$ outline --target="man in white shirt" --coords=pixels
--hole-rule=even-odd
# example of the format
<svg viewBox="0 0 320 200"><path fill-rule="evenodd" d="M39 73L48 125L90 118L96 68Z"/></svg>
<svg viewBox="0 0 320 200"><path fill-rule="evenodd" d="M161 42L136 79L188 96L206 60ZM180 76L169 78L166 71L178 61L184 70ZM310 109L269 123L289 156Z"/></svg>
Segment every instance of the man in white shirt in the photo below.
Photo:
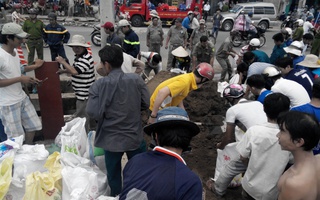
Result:
<svg viewBox="0 0 320 200"><path fill-rule="evenodd" d="M235 134L235 129L237 125L244 134L248 128L253 126L267 122L267 117L263 110L263 106L260 102L256 101L249 101L243 98L245 93L241 85L237 84L231 84L224 89L223 95L229 102L232 106L227 111L226 115L226 119L227 127L221 142L217 144L217 148L224 149L227 144L241 140L241 136L236 139ZM211 180L207 181L207 185L210 190L214 191L217 195L222 196L225 194L228 186L236 175L245 171L246 167L239 158L235 160L231 160L229 164L221 171L216 181L214 182Z"/></svg>
<svg viewBox="0 0 320 200"><path fill-rule="evenodd" d="M314 27L311 22L312 22L314 18L311 16L309 16L306 20L303 25L303 35L307 33L309 33L313 31Z"/></svg>
<svg viewBox="0 0 320 200"><path fill-rule="evenodd" d="M36 85L40 83L38 79L22 75L20 67L20 60L16 48L20 46L23 41L28 35L27 33L23 31L21 26L15 23L6 23L2 28L0 36L2 38L0 52L0 118L5 128L5 132L8 138L16 137L24 134L26 144L32 144L35 132L35 131L43 129L38 116L30 100L22 88L22 83L27 84L34 84ZM37 60L36 63L42 65L44 62L39 63Z"/></svg>
<svg viewBox="0 0 320 200"><path fill-rule="evenodd" d="M290 101L291 107L302 105L310 102L310 98L307 92L303 86L296 82L291 80L289 80L282 78L281 72L277 67L273 66L274 67L268 67L264 70L262 74L267 78L267 85L272 86L271 89L272 92L278 92L283 94L289 97Z"/></svg>
<svg viewBox="0 0 320 200"><path fill-rule="evenodd" d="M145 65L145 69L143 77L144 79L148 77L149 77L150 72L153 70L155 74L159 74L157 73L162 70L162 56L155 52L145 52L141 51L139 55L138 53L138 58L140 61L141 57L142 57L146 59Z"/></svg>
<svg viewBox="0 0 320 200"><path fill-rule="evenodd" d="M205 20L207 20L207 16L209 15L210 7L211 9L209 2L210 1L207 1L203 8L204 13L203 18Z"/></svg>
<svg viewBox="0 0 320 200"><path fill-rule="evenodd" d="M281 93L272 93L265 98L264 105L264 110L269 121L260 125L255 125L248 129L236 147L240 155L240 158L247 167L246 172L243 177L242 182L241 181L243 190L242 195L246 199L251 197L255 199L277 199L278 193L277 184L279 177L280 177L289 161L290 152L286 151L282 151L278 141L277 135L280 131L277 123L277 119L280 113L288 111L290 106L290 99Z"/></svg>

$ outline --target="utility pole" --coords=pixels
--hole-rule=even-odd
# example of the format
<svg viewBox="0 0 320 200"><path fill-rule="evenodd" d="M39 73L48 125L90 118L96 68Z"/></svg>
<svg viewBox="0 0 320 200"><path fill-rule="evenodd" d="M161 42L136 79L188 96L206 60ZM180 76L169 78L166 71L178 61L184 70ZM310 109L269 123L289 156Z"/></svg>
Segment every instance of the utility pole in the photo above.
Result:
<svg viewBox="0 0 320 200"><path fill-rule="evenodd" d="M114 5L114 0L101 0L100 3L100 21L101 25L108 21L113 23L114 25L115 23L114 16L115 12ZM101 48L103 48L106 44L106 40L107 36L102 27L101 29Z"/></svg>
<svg viewBox="0 0 320 200"><path fill-rule="evenodd" d="M72 17L74 12L74 0L69 0L68 13L68 17Z"/></svg>

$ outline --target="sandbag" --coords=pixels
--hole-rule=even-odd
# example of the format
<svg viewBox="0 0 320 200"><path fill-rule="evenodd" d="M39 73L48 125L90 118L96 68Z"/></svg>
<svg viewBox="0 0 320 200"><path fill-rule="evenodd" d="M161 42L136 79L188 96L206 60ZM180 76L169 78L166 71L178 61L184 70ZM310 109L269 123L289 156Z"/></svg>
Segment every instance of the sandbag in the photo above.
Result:
<svg viewBox="0 0 320 200"><path fill-rule="evenodd" d="M0 164L0 199L4 199L5 196L9 189L10 183L11 185L12 175L12 170L13 160L13 156L9 157L6 157Z"/></svg>
<svg viewBox="0 0 320 200"><path fill-rule="evenodd" d="M239 157L239 154L236 148L237 143L235 142L233 143L227 144L223 150L217 149L217 159L216 164L215 175L213 180L216 181L218 178L220 174L220 172L231 160L240 158ZM229 187L237 187L241 185L242 176L240 174L235 177L234 177L232 181L229 185Z"/></svg>
<svg viewBox="0 0 320 200"><path fill-rule="evenodd" d="M83 156L86 150L87 136L85 128L86 119L77 117L69 122L66 123L64 127L63 126L61 130L55 139L56 146L57 145L61 147L61 153L68 152L70 152L80 156Z"/></svg>
<svg viewBox="0 0 320 200"><path fill-rule="evenodd" d="M60 155L58 152L54 152L53 154L49 156L44 166L48 169L48 171L43 173L39 172L34 172L27 176L26 183L26 192L23 199L26 200L34 199L49 200L58 200L62 199L62 180L61 171L62 167L60 163Z"/></svg>
<svg viewBox="0 0 320 200"><path fill-rule="evenodd" d="M67 153L62 154L61 161L63 168L62 172L63 194L63 199L68 200L72 199L74 200L91 199L95 199L101 195L105 195L111 193L107 183L107 176L94 164L89 160L85 158L75 155L76 154L65 152ZM75 179L74 177L78 177Z"/></svg>

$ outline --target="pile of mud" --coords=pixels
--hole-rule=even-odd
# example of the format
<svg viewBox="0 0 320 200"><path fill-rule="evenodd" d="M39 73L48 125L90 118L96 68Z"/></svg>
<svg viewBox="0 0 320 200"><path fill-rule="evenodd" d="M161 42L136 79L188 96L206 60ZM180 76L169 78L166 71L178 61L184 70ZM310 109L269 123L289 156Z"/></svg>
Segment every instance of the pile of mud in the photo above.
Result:
<svg viewBox="0 0 320 200"><path fill-rule="evenodd" d="M222 134L221 127L223 125L223 121L227 108L224 100L217 91L217 82L213 81L210 81L197 90L190 92L188 96L184 101L184 105L192 121L203 123L200 127L201 131L192 141L191 145L193 151L183 154L183 158L186 160L188 167L198 175L203 183L205 189L205 181L214 176L217 152L215 146L221 139ZM147 83L147 85L151 94L160 83L178 74L162 71ZM241 197L240 187L239 189L228 191L227 195L223 199L237 200L242 198ZM211 192L206 190L205 199L210 200L219 199Z"/></svg>

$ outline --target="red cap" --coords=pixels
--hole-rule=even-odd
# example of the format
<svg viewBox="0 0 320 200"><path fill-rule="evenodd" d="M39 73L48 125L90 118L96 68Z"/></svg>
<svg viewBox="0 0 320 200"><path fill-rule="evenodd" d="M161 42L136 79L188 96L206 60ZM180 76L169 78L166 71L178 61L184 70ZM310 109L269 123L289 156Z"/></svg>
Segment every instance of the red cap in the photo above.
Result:
<svg viewBox="0 0 320 200"><path fill-rule="evenodd" d="M110 22L106 22L105 24L100 27L102 27L108 29L110 29L114 27L114 25Z"/></svg>

